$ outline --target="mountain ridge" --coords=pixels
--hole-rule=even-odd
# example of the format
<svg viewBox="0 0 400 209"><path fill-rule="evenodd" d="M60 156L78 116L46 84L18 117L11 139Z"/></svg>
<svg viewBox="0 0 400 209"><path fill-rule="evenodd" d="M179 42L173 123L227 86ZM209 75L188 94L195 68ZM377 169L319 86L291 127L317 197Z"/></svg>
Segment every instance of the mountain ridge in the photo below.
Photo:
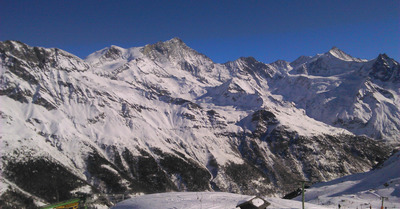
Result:
<svg viewBox="0 0 400 209"><path fill-rule="evenodd" d="M62 186L75 182L62 193L61 198L71 197L78 191L95 194L176 191L226 191L247 194L263 193L279 196L291 190L291 185L299 179L306 179L316 182L329 180L348 174L367 171L390 154L391 145L387 145L378 137L374 140L364 136L357 136L352 133L357 131L371 135L366 129L376 130L388 135L385 129L378 129L382 122L389 130L400 130L394 125L399 116L386 111L375 117L377 125L362 129L341 125L333 126L335 121L321 122L317 116L311 117L306 103L302 104L301 95L305 98L314 98L290 89L286 91L284 87L303 88L304 82L316 85L317 92L308 88L302 90L312 95L318 95L323 89L315 79L324 80L323 84L334 90L340 82L345 82L343 75L328 76L292 75L289 63L264 64L252 58L242 58L229 63L219 64L187 47L179 38L166 43L160 42L149 46L145 53L144 46L125 49L114 46L92 54L86 61L56 50L25 46L20 47L21 51L10 50L6 43L0 43L1 63L0 92L2 104L1 121L5 128L2 132L2 172L10 189L2 189L2 198L19 190L13 184L45 202L55 201L56 187L51 184ZM364 98L375 99L396 113L397 109L392 104L398 101L398 92L390 82L385 86L371 82L367 88L375 94ZM26 168L25 172L37 172L36 178L39 183L43 177L53 178L52 183L39 194L26 177L19 174ZM383 69L389 72L396 72L397 62L393 61L393 65ZM50 176L43 173L52 167L57 167L64 172L52 171ZM393 122L379 119L390 116ZM293 96L289 93L298 93L299 99ZM45 170L35 170L38 164ZM380 71L382 66L377 66L375 70ZM344 95L350 98L354 95Z"/></svg>

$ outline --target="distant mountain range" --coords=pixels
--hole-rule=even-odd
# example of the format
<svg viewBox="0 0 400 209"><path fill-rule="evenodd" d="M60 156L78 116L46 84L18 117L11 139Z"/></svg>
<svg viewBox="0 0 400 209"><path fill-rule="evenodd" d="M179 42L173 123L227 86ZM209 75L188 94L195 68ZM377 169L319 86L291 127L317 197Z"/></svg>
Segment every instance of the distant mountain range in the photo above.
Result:
<svg viewBox="0 0 400 209"><path fill-rule="evenodd" d="M64 200L83 193L95 195L93 204L109 204L101 197L106 194L126 194L174 191L223 191L251 195L255 194L281 196L297 188L299 180L307 180L313 183L330 180L350 174L369 171L373 166L389 157L400 140L400 64L383 53L373 60L354 58L335 47L325 53L312 57L302 56L290 63L280 60L270 64L260 62L251 57L243 57L231 62L220 64L188 47L182 40L175 38L164 42L126 49L116 46L107 47L90 55L84 60L60 49L33 47L17 41L0 42L0 65L1 175L0 204L22 207Z"/></svg>

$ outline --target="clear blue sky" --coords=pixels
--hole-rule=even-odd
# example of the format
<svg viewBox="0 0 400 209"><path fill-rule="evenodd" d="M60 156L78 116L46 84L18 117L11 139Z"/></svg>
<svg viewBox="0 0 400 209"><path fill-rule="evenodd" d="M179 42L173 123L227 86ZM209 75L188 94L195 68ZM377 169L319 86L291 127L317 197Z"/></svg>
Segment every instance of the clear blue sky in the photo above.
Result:
<svg viewBox="0 0 400 209"><path fill-rule="evenodd" d="M260 61L269 63L279 59L292 61L301 55L313 55L328 51L332 46L336 46L352 56L369 59L375 58L379 53L385 53L398 61L400 60L400 0L325 0L311 1L289 0L245 0L241 1L209 0L142 0L98 0L94 1L74 0L0 0L0 41L11 40L19 40L33 46L54 47L60 48L83 58L95 51L111 45L117 45L125 48L168 40L174 37L179 37L190 47L208 56L216 62L224 62L244 56L252 56Z"/></svg>

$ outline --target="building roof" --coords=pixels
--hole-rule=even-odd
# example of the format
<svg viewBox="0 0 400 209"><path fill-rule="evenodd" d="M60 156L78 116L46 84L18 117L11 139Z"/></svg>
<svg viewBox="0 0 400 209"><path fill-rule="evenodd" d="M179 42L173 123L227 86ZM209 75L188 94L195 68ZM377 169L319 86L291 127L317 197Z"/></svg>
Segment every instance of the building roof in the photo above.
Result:
<svg viewBox="0 0 400 209"><path fill-rule="evenodd" d="M242 209L264 209L270 205L270 203L262 198L256 196L245 202L239 204L236 206Z"/></svg>

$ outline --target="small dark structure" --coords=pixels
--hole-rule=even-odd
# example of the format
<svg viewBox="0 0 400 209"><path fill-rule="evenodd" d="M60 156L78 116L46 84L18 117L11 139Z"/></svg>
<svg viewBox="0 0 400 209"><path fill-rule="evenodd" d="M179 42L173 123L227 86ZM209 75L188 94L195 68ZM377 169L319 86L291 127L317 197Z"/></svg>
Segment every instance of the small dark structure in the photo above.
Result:
<svg viewBox="0 0 400 209"><path fill-rule="evenodd" d="M266 209L270 204L269 202L259 197L255 197L247 201L237 205L236 207L239 207L241 209Z"/></svg>

